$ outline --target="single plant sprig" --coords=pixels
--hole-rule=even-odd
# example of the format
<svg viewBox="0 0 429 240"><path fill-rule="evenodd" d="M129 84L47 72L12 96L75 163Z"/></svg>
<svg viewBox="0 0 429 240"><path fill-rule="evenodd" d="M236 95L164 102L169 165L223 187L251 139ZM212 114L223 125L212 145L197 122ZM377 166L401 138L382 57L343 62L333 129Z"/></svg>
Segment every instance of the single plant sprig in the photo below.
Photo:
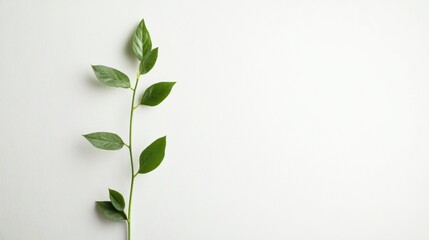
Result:
<svg viewBox="0 0 429 240"><path fill-rule="evenodd" d="M129 152L131 171L131 179L128 203L127 213L125 212L126 204L125 200L121 193L113 189L109 189L109 195L110 201L97 201L96 204L98 210L107 218L113 221L126 221L127 225L127 239L131 240L131 210L134 185L135 178L140 174L149 173L158 167L164 159L166 146L166 136L159 138L152 143L141 152L139 160L139 167L137 172L135 172L133 155L132 132L134 111L141 105L150 106L156 106L166 99L176 82L161 82L153 84L145 90L141 99L137 105L135 105L136 94L140 76L146 74L151 71L155 64L158 57L158 48L152 49L152 41L149 33L146 27L144 20L141 20L133 36L132 43L132 49L135 55L140 61L138 72L134 87L132 87L128 76L120 71L113 68L100 65L93 65L92 67L96 77L99 81L108 86L120 88L127 88L132 90L129 126L129 135L128 144L123 141L119 135L108 132L97 132L83 135L94 147L106 150L119 150L126 146Z"/></svg>

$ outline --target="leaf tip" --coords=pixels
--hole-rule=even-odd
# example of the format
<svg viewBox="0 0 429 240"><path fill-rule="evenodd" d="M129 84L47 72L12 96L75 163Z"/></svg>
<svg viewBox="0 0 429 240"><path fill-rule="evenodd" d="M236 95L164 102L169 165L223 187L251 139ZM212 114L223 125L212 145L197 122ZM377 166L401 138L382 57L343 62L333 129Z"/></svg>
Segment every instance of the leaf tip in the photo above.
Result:
<svg viewBox="0 0 429 240"><path fill-rule="evenodd" d="M166 135L160 138L158 139L163 143L164 147L165 148L167 141L167 136Z"/></svg>

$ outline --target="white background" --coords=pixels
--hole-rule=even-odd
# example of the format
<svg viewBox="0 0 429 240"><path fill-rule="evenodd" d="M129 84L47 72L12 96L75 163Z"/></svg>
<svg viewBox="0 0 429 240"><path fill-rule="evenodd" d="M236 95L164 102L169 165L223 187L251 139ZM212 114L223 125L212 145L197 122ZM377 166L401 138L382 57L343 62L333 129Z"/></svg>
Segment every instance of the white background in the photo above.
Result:
<svg viewBox="0 0 429 240"><path fill-rule="evenodd" d="M133 214L133 239L168 240L276 240L429 240L429 14L429 2L397 0L321 1L156 0L136 1L79 0L59 1L0 0L0 147L0 240L28 240L125 239L125 224L107 222L96 212L94 200L108 200L107 188L114 188L127 195L129 186L129 163L127 150L105 151L94 148L80 135L97 131L112 131L127 139L130 90L105 87L94 78L90 64L102 64L120 69L134 79L138 63L129 51L128 42L140 19L145 18L155 46L161 47L157 65L141 82L140 91L156 81L178 81L166 102L154 108L141 107L135 116L135 156L156 138L167 135L167 156L159 169L136 180Z"/></svg>

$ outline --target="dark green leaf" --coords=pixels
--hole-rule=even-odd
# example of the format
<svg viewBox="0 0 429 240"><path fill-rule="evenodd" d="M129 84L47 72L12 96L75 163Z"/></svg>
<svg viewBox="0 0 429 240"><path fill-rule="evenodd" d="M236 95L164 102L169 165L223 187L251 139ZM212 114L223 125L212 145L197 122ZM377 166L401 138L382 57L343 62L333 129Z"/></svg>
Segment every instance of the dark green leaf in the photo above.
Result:
<svg viewBox="0 0 429 240"><path fill-rule="evenodd" d="M165 155L166 141L166 136L165 136L158 139L151 144L141 153L140 158L140 167L138 173L147 173L157 168L161 163Z"/></svg>
<svg viewBox="0 0 429 240"><path fill-rule="evenodd" d="M150 87L146 89L142 97L141 102L142 105L153 106L155 106L159 104L168 96L171 91L172 87L174 86L175 82L160 82L150 86Z"/></svg>
<svg viewBox="0 0 429 240"><path fill-rule="evenodd" d="M123 73L113 68L108 67L100 65L92 65L93 70L98 80L99 80L106 85L114 87L129 88L130 86L130 81L128 77Z"/></svg>
<svg viewBox="0 0 429 240"><path fill-rule="evenodd" d="M113 133L105 132L95 132L97 133L92 133L84 135L83 136L94 146L101 149L108 150L118 150L122 148L124 144L121 138L117 135Z"/></svg>
<svg viewBox="0 0 429 240"><path fill-rule="evenodd" d="M111 202L107 201L98 201L96 202L97 208L106 218L107 218L114 221L118 221L127 220L127 216L126 215L123 211L119 211L116 209L115 208Z"/></svg>
<svg viewBox="0 0 429 240"><path fill-rule="evenodd" d="M112 189L109 189L109 194L112 205L119 211L123 211L125 207L125 202L124 198L121 193L118 192Z"/></svg>
<svg viewBox="0 0 429 240"><path fill-rule="evenodd" d="M139 68L140 74L145 74L149 72L154 66L156 62L158 55L158 48L155 48L146 54L141 61Z"/></svg>
<svg viewBox="0 0 429 240"><path fill-rule="evenodd" d="M150 35L145 25L144 19L142 19L137 28L133 36L132 46L133 50L134 53L139 60L142 60L145 55L152 49L152 44L151 40Z"/></svg>

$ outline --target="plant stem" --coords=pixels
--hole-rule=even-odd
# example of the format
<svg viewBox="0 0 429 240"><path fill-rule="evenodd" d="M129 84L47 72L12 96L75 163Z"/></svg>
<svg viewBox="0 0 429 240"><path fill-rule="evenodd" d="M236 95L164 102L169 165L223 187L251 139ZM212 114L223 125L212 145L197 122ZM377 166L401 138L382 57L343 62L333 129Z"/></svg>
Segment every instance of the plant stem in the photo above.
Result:
<svg viewBox="0 0 429 240"><path fill-rule="evenodd" d="M128 209L128 213L127 218L128 216L127 225L127 240L131 240L131 214L132 200L134 184L134 181L137 174L134 173L134 163L132 149L132 134L133 116L135 108L134 107L135 97L138 84L140 76L140 74L138 74L136 80L134 88L132 88L133 93L132 97L131 106L130 116L129 131L129 147L128 145L129 150L131 167L131 180L129 198Z"/></svg>

